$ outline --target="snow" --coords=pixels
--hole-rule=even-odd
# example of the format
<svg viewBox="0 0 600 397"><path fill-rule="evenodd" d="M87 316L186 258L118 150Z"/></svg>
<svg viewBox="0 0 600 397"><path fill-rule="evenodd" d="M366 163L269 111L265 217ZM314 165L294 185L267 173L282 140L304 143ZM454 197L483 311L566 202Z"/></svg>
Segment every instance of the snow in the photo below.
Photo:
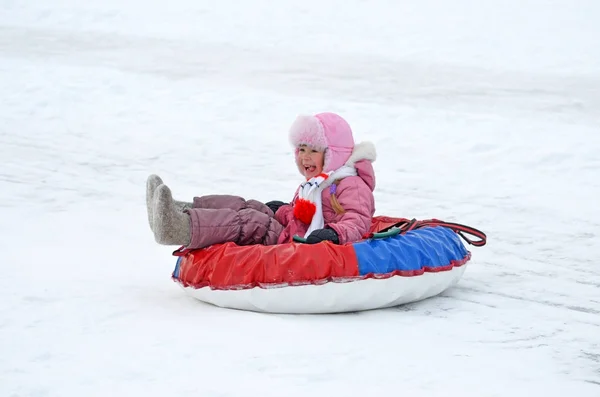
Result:
<svg viewBox="0 0 600 397"><path fill-rule="evenodd" d="M416 396L600 396L600 249L598 244L600 180L600 51L600 3L593 0L417 1L222 1L58 0L51 3L9 0L0 5L0 396L241 396L411 395ZM437 297L390 309L339 315L270 315L222 309L192 300L169 278L174 265L173 248L156 245L145 216L145 178L153 172L161 175L179 200L212 193L231 193L260 200L289 199L299 181L285 133L297 113L338 111L350 121L358 140L371 140L377 145L377 214L456 221L486 231L489 245L471 249L473 257L458 285Z"/></svg>

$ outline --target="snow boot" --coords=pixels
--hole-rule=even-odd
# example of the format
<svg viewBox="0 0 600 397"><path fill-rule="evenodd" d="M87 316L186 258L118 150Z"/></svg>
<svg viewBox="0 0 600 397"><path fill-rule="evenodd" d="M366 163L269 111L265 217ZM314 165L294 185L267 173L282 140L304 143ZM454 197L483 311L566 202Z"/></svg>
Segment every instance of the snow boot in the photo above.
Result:
<svg viewBox="0 0 600 397"><path fill-rule="evenodd" d="M153 210L153 229L156 242L163 245L173 245L186 246L190 244L191 236L191 220L189 215L177 208L173 199L171 191L166 185L162 184L156 188L154 197Z"/></svg>
<svg viewBox="0 0 600 397"><path fill-rule="evenodd" d="M146 187L146 195L147 213L149 225L152 231L154 230L153 204L154 200L154 194L156 190L159 186L164 184L163 180L157 175L153 174L147 178ZM187 208L192 208L193 204L190 202L188 202L173 200L175 206L179 212L183 212Z"/></svg>

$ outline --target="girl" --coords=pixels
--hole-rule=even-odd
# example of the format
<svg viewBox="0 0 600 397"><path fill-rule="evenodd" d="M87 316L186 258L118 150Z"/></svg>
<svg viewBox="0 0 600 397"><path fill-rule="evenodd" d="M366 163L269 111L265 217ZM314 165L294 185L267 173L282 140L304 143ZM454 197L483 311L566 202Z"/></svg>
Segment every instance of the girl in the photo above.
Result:
<svg viewBox="0 0 600 397"><path fill-rule="evenodd" d="M297 189L290 204L272 200L266 204L232 195L211 195L194 198L192 203L174 201L170 190L157 175L152 175L148 178L146 196L149 223L158 244L183 246L189 249L197 249L220 243L233 242L239 245L261 244L270 245L291 242L295 235L306 238L306 242L311 244L327 241L337 244L344 244L360 240L369 230L375 210L373 191L375 186L375 176L372 164L376 158L375 146L368 141L355 145L350 125L341 117L333 113L322 113L312 116L299 116L292 125L289 132L289 139L295 150L296 165L305 180Z"/></svg>

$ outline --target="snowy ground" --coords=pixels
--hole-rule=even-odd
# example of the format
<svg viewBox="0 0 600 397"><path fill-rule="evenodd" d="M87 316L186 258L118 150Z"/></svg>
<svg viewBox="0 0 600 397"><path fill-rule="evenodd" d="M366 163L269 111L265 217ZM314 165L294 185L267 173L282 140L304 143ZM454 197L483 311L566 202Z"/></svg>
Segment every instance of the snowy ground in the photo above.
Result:
<svg viewBox="0 0 600 397"><path fill-rule="evenodd" d="M47 2L3 0L0 6L0 396L41 396L380 396L600 396L600 211L597 204L600 196L600 4L594 0L314 1L92 1L62 0ZM297 113L340 111L353 125L358 140L371 139L377 146L377 214L458 221L486 231L489 245L472 249L473 259L459 284L439 297L393 309L342 315L269 315L221 309L192 300L169 278L175 262L170 247L156 246L146 221L144 187L147 174L160 173L180 199L208 193L234 193L261 200L289 199L299 181L285 133Z"/></svg>

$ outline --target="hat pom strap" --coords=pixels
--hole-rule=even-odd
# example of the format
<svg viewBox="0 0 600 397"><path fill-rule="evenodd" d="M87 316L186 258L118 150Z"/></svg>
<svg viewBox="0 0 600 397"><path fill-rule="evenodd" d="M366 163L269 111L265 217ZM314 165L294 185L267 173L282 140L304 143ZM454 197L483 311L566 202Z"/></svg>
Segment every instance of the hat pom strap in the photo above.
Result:
<svg viewBox="0 0 600 397"><path fill-rule="evenodd" d="M311 224L314 216L317 210L316 205L312 202L304 198L300 198L296 200L294 205L294 209L293 213L295 217L301 221L306 224Z"/></svg>

